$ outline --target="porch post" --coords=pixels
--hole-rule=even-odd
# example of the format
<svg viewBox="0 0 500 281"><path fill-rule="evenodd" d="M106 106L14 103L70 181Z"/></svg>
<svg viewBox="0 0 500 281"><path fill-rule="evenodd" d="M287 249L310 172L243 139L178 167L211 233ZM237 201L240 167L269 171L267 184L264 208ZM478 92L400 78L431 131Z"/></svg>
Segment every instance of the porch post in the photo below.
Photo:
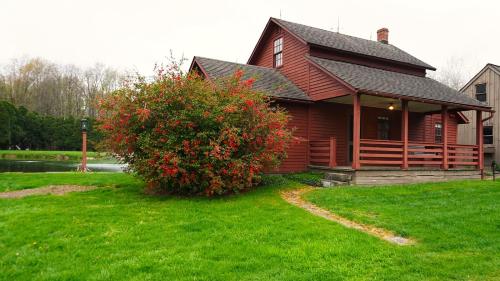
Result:
<svg viewBox="0 0 500 281"><path fill-rule="evenodd" d="M483 178L484 163L483 146L483 128L482 115L482 111L477 110L476 113L476 143L478 147L478 167L477 167L481 172L481 178Z"/></svg>
<svg viewBox="0 0 500 281"><path fill-rule="evenodd" d="M360 94L356 92L353 96L353 153L352 168L355 169L359 169L360 167L360 117L361 111L360 98Z"/></svg>
<svg viewBox="0 0 500 281"><path fill-rule="evenodd" d="M447 106L443 105L442 108L441 119L442 117L442 132L443 152L442 169L447 170L448 168L448 118L448 110Z"/></svg>
<svg viewBox="0 0 500 281"><path fill-rule="evenodd" d="M403 143L403 153L402 164L401 168L404 169L408 169L408 117L409 113L408 108L408 101L404 100L402 100L402 120L401 125L402 123L401 134L401 139Z"/></svg>

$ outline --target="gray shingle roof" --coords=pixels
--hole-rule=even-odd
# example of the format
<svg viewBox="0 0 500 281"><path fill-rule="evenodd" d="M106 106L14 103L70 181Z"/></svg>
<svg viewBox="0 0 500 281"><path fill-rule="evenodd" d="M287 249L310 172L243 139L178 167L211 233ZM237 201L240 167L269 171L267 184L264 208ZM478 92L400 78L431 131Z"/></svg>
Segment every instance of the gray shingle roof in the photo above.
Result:
<svg viewBox="0 0 500 281"><path fill-rule="evenodd" d="M390 44L386 44L375 41L355 37L304 25L273 18L272 19L300 38L308 43L340 50L355 53L361 54L404 63L435 70L434 67L420 60L398 48Z"/></svg>
<svg viewBox="0 0 500 281"><path fill-rule="evenodd" d="M500 72L500 65L490 64L499 72Z"/></svg>
<svg viewBox="0 0 500 281"><path fill-rule="evenodd" d="M430 78L417 76L373 68L359 65L313 57L309 57L311 61L319 65L332 74L361 91L365 91L386 93L404 97L409 97L465 105L484 107L489 107L489 106L451 88Z"/></svg>
<svg viewBox="0 0 500 281"><path fill-rule="evenodd" d="M310 101L311 100L307 94L306 94L284 76L277 70L272 68L241 64L206 58L200 57L195 57L194 59L204 70L210 79L217 79L226 77L234 74L236 70L241 69L243 72L243 79L248 79L252 77L256 80L253 85L254 89L268 93L271 96L282 98Z"/></svg>

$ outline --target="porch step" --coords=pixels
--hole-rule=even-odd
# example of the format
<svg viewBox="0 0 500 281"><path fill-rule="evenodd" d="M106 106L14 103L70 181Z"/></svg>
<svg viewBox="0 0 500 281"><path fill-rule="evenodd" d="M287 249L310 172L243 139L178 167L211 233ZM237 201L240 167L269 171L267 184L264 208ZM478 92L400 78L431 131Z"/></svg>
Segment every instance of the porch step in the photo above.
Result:
<svg viewBox="0 0 500 281"><path fill-rule="evenodd" d="M348 173L329 172L327 173L325 173L325 179L327 180L331 180L343 182L350 182L352 179L352 175Z"/></svg>
<svg viewBox="0 0 500 281"><path fill-rule="evenodd" d="M348 182L332 180L324 179L322 179L321 182L322 186L324 187L328 187L341 186L350 184Z"/></svg>

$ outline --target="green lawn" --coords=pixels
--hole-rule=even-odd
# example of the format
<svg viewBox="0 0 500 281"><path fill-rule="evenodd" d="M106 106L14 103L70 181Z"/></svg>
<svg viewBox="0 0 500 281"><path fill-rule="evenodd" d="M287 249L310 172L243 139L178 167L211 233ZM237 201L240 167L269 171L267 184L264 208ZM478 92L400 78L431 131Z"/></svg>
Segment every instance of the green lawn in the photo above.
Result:
<svg viewBox="0 0 500 281"><path fill-rule="evenodd" d="M34 160L81 160L82 156L82 151L47 151L25 150L0 150L0 159L11 159ZM97 159L105 157L106 155L105 153L93 152L87 152L87 157Z"/></svg>
<svg viewBox="0 0 500 281"><path fill-rule="evenodd" d="M34 196L21 199L0 200L0 280L343 280L347 279L356 280L493 280L499 278L498 238L491 232L500 228L498 212L499 186L484 182L412 186L406 188L346 189L332 189L315 192L307 196L319 204L341 206L339 212L406 233L419 240L419 245L407 247L397 246L315 216L280 199L279 191L286 188L300 188L301 184L279 176L266 177L266 185L257 190L240 195L214 199L200 198L153 197L142 194L143 183L126 174L87 174L65 173L43 174L8 174L0 174L0 189L19 189L50 184L93 184L105 187L93 191L57 196ZM388 218L387 204L399 210L390 213L408 212L397 215L393 223ZM427 232L440 230L450 242L439 241ZM417 212L411 206L420 210L422 221L415 218ZM422 206L421 198L426 199L432 206ZM461 228L464 233L459 239L455 237ZM447 235L445 229L452 229ZM458 221L449 219L459 217Z"/></svg>
<svg viewBox="0 0 500 281"><path fill-rule="evenodd" d="M420 260L432 261L434 265L439 271L446 272L443 277L462 279L473 279L482 280L490 278L500 280L500 182L484 181L455 182L392 187L324 189L307 194L305 198L322 207L354 220L383 227L392 230L401 235L414 237L419 241L419 245L415 247L415 254Z"/></svg>

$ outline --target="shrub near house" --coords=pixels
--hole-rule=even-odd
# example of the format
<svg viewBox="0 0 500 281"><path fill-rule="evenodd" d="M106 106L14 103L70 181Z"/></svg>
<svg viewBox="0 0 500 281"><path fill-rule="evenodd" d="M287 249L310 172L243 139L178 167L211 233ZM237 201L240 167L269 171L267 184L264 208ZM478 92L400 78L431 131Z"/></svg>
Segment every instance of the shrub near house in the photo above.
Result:
<svg viewBox="0 0 500 281"><path fill-rule="evenodd" d="M259 179L258 175L265 169L275 167L285 155L285 150L291 140L291 132L286 128L288 117L283 110L271 107L269 99L263 94L252 90L253 79L242 80L242 72L238 71L230 78L214 82L201 79L195 75L185 75L175 70L175 66L169 71L159 70L153 83L148 83L140 78L131 86L119 90L100 102L100 127L105 135L105 144L137 173L147 181L150 189L186 194L201 194L211 195L236 192L254 185Z"/></svg>

